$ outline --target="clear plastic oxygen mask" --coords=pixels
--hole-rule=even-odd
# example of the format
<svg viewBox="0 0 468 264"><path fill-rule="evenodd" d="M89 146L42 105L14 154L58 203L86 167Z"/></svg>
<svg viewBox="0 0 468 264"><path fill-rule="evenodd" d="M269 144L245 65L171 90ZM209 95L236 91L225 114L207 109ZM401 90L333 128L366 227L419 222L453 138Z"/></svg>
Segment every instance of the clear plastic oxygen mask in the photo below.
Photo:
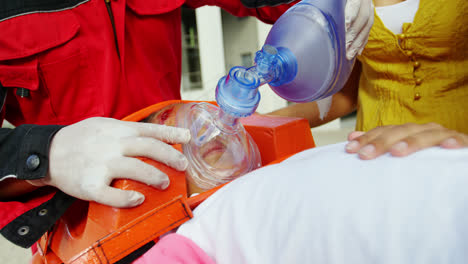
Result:
<svg viewBox="0 0 468 264"><path fill-rule="evenodd" d="M262 49L256 53L255 65L249 68L235 67L230 70L228 75L221 78L216 89L216 100L219 106L203 103L180 104L174 112L174 106L166 111L161 111L160 117L164 119L165 125L169 119L176 126L190 129L192 138L188 144L183 145L183 151L189 161L187 172L192 192L198 192L209 189L238 177L260 166L260 156L257 147L237 119L254 114L260 100L259 86L267 83L281 97L292 102L306 102L318 100L332 95L340 90L344 85L351 72L354 60L346 60L344 10L346 0L303 0L292 7L281 16L273 26Z"/></svg>
<svg viewBox="0 0 468 264"><path fill-rule="evenodd" d="M182 146L184 155L188 158L189 164L186 173L189 184L189 193L197 193L205 191L232 180L245 174L261 166L261 158L257 146L250 136L239 122L237 117L227 114L218 107L208 103L188 103L184 104L174 104L162 109L154 115L150 117L149 122L187 128L191 131L191 141Z"/></svg>

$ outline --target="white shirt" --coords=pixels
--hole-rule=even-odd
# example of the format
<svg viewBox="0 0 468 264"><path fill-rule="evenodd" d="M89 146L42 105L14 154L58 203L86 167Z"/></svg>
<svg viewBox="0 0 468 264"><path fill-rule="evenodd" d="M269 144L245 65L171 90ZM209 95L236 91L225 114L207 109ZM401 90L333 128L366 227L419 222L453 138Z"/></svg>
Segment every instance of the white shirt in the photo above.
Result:
<svg viewBox="0 0 468 264"><path fill-rule="evenodd" d="M340 264L464 264L468 262L468 148L456 150L445 150L437 147L424 150L403 158L390 157L389 153L374 160L362 161L355 155L345 153L345 143L304 151L279 164L263 167L236 180L221 189L200 205L194 212L194 218L182 225L177 232L193 241L219 264L263 264L286 263Z"/></svg>
<svg viewBox="0 0 468 264"><path fill-rule="evenodd" d="M377 14L380 18L386 27L390 30L395 34L399 34L402 33L402 27L404 23L412 23L414 19L416 13L419 7L419 0L407 0L393 5L378 7L375 8Z"/></svg>

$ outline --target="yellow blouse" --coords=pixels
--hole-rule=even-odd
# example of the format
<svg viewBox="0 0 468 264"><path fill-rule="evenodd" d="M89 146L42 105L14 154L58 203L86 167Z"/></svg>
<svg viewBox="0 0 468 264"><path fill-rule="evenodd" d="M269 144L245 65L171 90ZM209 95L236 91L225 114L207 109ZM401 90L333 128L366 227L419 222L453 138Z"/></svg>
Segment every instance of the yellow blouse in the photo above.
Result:
<svg viewBox="0 0 468 264"><path fill-rule="evenodd" d="M403 24L403 34L395 35L387 28L376 14L367 45L359 59L362 63L362 72L360 77L358 103L357 122L356 129L366 131L380 125L395 125L409 122L418 123L436 122L448 128L457 130L468 134L468 0L420 0L420 5L413 22Z"/></svg>

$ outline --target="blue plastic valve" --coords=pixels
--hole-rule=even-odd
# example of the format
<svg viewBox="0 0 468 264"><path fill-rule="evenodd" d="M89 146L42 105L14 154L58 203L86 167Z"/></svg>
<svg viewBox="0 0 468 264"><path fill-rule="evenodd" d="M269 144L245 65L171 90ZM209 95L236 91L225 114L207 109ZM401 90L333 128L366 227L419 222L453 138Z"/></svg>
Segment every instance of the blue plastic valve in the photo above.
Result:
<svg viewBox="0 0 468 264"><path fill-rule="evenodd" d="M260 100L259 86L266 83L281 97L291 102L308 102L318 100L332 95L337 92L343 87L351 72L354 62L346 59L345 38L344 9L346 0L303 0L292 7L279 18L273 26L262 49L256 53L255 65L249 68L239 67L233 67L218 83L216 91L216 100L221 109L227 114L237 118L248 116L255 112Z"/></svg>

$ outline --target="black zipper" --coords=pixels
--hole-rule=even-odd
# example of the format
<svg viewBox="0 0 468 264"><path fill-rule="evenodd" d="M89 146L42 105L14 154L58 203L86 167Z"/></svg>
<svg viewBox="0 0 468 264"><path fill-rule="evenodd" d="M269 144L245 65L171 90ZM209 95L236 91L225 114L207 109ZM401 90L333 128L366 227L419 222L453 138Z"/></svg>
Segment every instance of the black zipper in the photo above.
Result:
<svg viewBox="0 0 468 264"><path fill-rule="evenodd" d="M0 115L2 111L6 101L7 93L7 88L2 86L1 82L0 85ZM2 123L2 120L0 120L0 127Z"/></svg>
<svg viewBox="0 0 468 264"><path fill-rule="evenodd" d="M114 38L117 52L117 54L119 57L120 59L120 54L119 49L118 42L115 25L114 16L111 7L111 0L104 0L106 5L107 11L112 25Z"/></svg>

